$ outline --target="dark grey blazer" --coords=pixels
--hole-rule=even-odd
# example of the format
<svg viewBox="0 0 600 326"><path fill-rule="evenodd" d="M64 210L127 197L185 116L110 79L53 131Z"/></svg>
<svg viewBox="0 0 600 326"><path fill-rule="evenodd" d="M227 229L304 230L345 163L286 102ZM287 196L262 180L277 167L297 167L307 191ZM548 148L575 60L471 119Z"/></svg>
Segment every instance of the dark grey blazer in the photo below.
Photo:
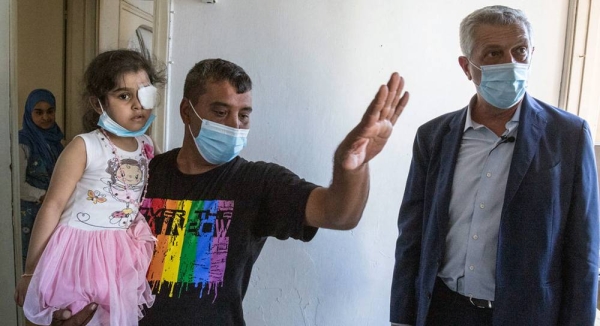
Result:
<svg viewBox="0 0 600 326"><path fill-rule="evenodd" d="M592 140L587 123L580 118L539 101L526 94L523 100L514 152L510 168L500 223L497 258L495 304L493 315L494 325L593 325L596 308L599 244L599 215L597 174ZM398 220L399 235L396 247L396 256L391 295L391 322L424 325L434 284L442 260L449 219L448 214L454 172L464 127L467 108L437 118L420 127L415 138L412 161Z"/></svg>

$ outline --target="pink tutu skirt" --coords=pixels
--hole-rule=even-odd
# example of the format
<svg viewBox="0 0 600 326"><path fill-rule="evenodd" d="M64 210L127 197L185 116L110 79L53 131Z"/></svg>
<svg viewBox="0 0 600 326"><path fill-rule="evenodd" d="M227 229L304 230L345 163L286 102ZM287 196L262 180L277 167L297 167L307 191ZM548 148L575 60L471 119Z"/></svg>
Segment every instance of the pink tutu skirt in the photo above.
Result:
<svg viewBox="0 0 600 326"><path fill-rule="evenodd" d="M136 220L128 230L106 230L90 231L59 224L50 239L38 263L27 292L23 309L27 320L40 325L50 325L54 311L67 308L74 314L93 301L98 304L96 313L88 325L138 325L138 321L143 317L142 310L144 304L149 307L155 302L146 278L146 273L153 253L155 240L149 227L143 217Z"/></svg>

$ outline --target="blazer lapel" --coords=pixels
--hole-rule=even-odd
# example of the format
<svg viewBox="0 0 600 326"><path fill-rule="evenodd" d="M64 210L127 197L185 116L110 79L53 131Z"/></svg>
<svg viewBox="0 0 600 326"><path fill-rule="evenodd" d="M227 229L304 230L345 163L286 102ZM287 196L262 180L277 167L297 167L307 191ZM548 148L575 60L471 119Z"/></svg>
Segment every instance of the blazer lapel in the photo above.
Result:
<svg viewBox="0 0 600 326"><path fill-rule="evenodd" d="M507 210L532 162L533 158L538 150L540 137L542 136L546 123L545 119L542 116L543 112L535 100L526 93L522 103L521 114L519 120L518 132L508 177L503 207L503 214Z"/></svg>
<svg viewBox="0 0 600 326"><path fill-rule="evenodd" d="M440 153L440 165L437 183L439 198L438 197L436 208L441 235L445 238L449 219L449 209L454 172L462 140L463 131L468 110L465 106L450 122L448 126L449 130L443 137Z"/></svg>

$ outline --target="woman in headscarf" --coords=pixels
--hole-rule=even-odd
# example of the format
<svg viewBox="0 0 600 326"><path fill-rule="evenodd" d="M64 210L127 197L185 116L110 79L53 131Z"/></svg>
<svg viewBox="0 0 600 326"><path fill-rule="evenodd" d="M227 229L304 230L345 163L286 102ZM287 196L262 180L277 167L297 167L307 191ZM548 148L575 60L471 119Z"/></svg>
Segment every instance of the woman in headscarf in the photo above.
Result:
<svg viewBox="0 0 600 326"><path fill-rule="evenodd" d="M45 196L56 161L63 148L61 141L63 137L63 133L55 121L55 97L50 91L43 89L36 89L29 94L25 106L22 128L19 132L20 156L20 182L22 246L23 263L26 257L32 228L38 211Z"/></svg>

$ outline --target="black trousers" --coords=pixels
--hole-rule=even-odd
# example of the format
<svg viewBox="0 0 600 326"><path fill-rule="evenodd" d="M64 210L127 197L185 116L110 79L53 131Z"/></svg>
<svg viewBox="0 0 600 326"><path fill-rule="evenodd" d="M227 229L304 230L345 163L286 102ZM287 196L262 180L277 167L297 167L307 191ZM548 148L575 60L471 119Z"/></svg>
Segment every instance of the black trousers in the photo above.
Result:
<svg viewBox="0 0 600 326"><path fill-rule="evenodd" d="M471 304L468 297L463 296L449 289L441 279L437 278L433 291L432 298L426 322L427 326L492 326L492 318L493 308L479 308Z"/></svg>

